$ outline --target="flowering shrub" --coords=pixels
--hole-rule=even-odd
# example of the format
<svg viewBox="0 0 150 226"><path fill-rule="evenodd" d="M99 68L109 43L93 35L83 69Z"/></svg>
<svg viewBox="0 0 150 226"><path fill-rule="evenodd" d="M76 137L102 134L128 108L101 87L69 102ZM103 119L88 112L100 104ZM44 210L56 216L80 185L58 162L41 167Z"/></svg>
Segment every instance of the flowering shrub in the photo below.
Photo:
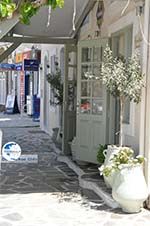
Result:
<svg viewBox="0 0 150 226"><path fill-rule="evenodd" d="M0 20L4 19L5 18L10 18L13 16L14 12L18 12L20 16L20 21L25 24L27 25L30 24L30 20L39 10L42 6L51 6L52 9L54 9L58 7L61 8L64 6L64 0L26 0L20 0L16 5L16 1L14 0L1 0L0 3Z"/></svg>
<svg viewBox="0 0 150 226"><path fill-rule="evenodd" d="M114 171L120 170L126 165L135 166L133 165L143 164L143 163L145 159L143 156L139 155L134 158L133 155L134 155L134 151L130 148L124 147L122 147L118 153L114 155L110 161L110 164L106 166L102 165L99 169L102 175L106 176L106 177L111 175Z"/></svg>

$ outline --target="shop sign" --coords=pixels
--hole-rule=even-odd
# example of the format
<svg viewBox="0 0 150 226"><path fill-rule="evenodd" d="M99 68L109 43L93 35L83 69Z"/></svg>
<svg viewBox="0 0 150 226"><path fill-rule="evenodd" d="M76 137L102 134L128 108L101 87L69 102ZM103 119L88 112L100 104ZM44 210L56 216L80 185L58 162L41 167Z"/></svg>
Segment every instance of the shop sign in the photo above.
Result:
<svg viewBox="0 0 150 226"><path fill-rule="evenodd" d="M0 66L0 70L15 70L15 64L3 63L1 63Z"/></svg>
<svg viewBox="0 0 150 226"><path fill-rule="evenodd" d="M15 65L16 72L17 71L22 71L22 63L19 63Z"/></svg>
<svg viewBox="0 0 150 226"><path fill-rule="evenodd" d="M23 54L21 53L17 53L16 56L16 63L18 63L22 62L23 56Z"/></svg>
<svg viewBox="0 0 150 226"><path fill-rule="evenodd" d="M6 106L5 105L6 109L6 112L9 113L13 113L15 102L15 95L7 95Z"/></svg>
<svg viewBox="0 0 150 226"><path fill-rule="evenodd" d="M39 69L39 61L34 59L25 59L24 62L24 71L38 71Z"/></svg>
<svg viewBox="0 0 150 226"><path fill-rule="evenodd" d="M24 60L25 59L30 59L31 57L31 51L26 51L28 52L25 52L21 55L23 55L22 60L23 62Z"/></svg>

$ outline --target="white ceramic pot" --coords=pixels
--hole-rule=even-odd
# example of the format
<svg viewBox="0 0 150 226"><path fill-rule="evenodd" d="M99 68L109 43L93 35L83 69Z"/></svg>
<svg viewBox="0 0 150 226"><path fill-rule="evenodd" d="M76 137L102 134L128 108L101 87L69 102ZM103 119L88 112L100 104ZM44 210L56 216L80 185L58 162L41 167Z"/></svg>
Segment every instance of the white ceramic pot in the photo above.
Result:
<svg viewBox="0 0 150 226"><path fill-rule="evenodd" d="M143 169L141 165L132 166L128 165L126 166L124 166L116 175L116 177L113 185L112 194L114 200L118 202L124 212L133 213L139 212L142 206L144 201L147 199L148 195L148 187L147 187L143 172Z"/></svg>
<svg viewBox="0 0 150 226"><path fill-rule="evenodd" d="M111 164L110 160L112 159L114 155L118 153L120 149L119 147L113 145L112 147L112 145L108 145L108 149L103 151L104 156L105 156L104 166L109 166ZM107 176L103 176L104 178L105 183L108 188L112 188L113 185L116 172L112 172L111 175L106 177Z"/></svg>

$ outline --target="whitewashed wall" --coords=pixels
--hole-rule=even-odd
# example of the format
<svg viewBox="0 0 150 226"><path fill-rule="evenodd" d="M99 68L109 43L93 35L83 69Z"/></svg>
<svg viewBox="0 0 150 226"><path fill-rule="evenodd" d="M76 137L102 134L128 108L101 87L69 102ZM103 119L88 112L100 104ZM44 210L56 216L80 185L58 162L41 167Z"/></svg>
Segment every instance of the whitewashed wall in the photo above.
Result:
<svg viewBox="0 0 150 226"><path fill-rule="evenodd" d="M135 4L131 1L130 5L124 13L122 16L122 12L126 4L126 1L118 1L116 0L112 1L108 0L104 0L104 5L105 9L104 14L103 21L100 31L98 28L96 21L96 14L98 3L96 3L94 7L90 13L89 14L88 23L85 23L81 28L79 34L79 40L84 40L88 39L107 38L105 37L111 38L112 35L117 32L131 25L133 26L132 50L132 54L133 53L137 50L140 54L142 59L141 44L142 46L141 37L139 23L138 18L136 14ZM131 103L130 106L130 120L129 124L124 124L124 144L133 147L136 152L140 151L139 150L139 137L140 115L140 104L138 105Z"/></svg>
<svg viewBox="0 0 150 226"><path fill-rule="evenodd" d="M58 63L59 61L59 57L60 51L62 47L61 45L41 45L41 66L42 70L40 70L40 90L41 104L41 108L40 125L42 129L51 135L53 134L53 128L60 127L60 107L58 106L50 105L50 85L46 80L46 75L49 71L50 73L50 68L47 68L47 65L51 65L51 56L55 55L58 56ZM45 59L47 59L47 63L46 64Z"/></svg>
<svg viewBox="0 0 150 226"><path fill-rule="evenodd" d="M0 72L0 105L5 105L6 101L6 94L7 96L6 91L6 76L7 76L5 72Z"/></svg>

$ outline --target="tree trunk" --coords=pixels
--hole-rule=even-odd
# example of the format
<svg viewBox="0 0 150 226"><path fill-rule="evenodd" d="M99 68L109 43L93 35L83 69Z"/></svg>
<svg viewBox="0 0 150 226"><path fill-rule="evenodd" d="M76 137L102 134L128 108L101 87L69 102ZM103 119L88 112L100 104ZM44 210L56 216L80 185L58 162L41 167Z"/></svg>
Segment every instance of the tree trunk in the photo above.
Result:
<svg viewBox="0 0 150 226"><path fill-rule="evenodd" d="M122 97L120 97L120 133L119 140L119 144L122 148L123 144L123 120L124 106L124 98Z"/></svg>

